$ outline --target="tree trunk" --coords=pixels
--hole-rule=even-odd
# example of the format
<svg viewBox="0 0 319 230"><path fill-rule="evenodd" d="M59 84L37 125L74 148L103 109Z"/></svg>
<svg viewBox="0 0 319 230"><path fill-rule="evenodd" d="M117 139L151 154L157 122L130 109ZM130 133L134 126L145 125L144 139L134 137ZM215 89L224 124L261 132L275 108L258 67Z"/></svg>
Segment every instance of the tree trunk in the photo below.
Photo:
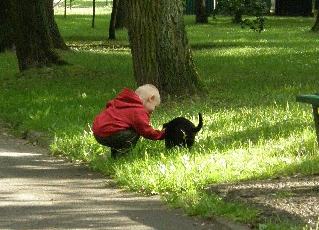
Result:
<svg viewBox="0 0 319 230"><path fill-rule="evenodd" d="M285 16L307 16L311 15L312 11L312 0L288 0L290 1L284 0L276 0L276 10L275 8L276 15Z"/></svg>
<svg viewBox="0 0 319 230"><path fill-rule="evenodd" d="M0 52L4 52L7 49L9 49L13 47L13 32L10 17L11 19L10 12L10 2L8 1L0 1Z"/></svg>
<svg viewBox="0 0 319 230"><path fill-rule="evenodd" d="M117 13L118 6L119 0L113 0L113 4L111 16L109 28L109 39L114 40L115 38L115 28Z"/></svg>
<svg viewBox="0 0 319 230"><path fill-rule="evenodd" d="M66 13L67 7L67 2L68 1L64 0L64 18L66 18L66 15L67 11Z"/></svg>
<svg viewBox="0 0 319 230"><path fill-rule="evenodd" d="M133 61L134 75L136 80L139 85L149 83L156 85L162 94L179 95L195 92L199 84L198 74L195 69L190 48L188 44L183 17L184 6L182 1L160 0L162 1L144 0L128 0L128 15L129 37Z"/></svg>
<svg viewBox="0 0 319 230"><path fill-rule="evenodd" d="M49 35L51 39L53 47L58 49L67 50L68 50L68 48L63 39L60 33L57 25L55 21L54 17L53 0L47 0L45 1L46 5L46 16L48 21L47 21L49 29Z"/></svg>
<svg viewBox="0 0 319 230"><path fill-rule="evenodd" d="M208 23L208 16L206 12L206 0L196 0L196 23Z"/></svg>
<svg viewBox="0 0 319 230"><path fill-rule="evenodd" d="M233 21L232 19L233 23L234 23L238 24L242 22L243 21L242 18L243 12L240 10L236 10L234 16Z"/></svg>
<svg viewBox="0 0 319 230"><path fill-rule="evenodd" d="M127 7L126 0L118 0L117 12L116 17L115 24L115 28L118 29L126 27L127 21L126 23L127 17Z"/></svg>
<svg viewBox="0 0 319 230"><path fill-rule="evenodd" d="M319 31L319 13L317 13L316 19L315 23L311 29L312 31L317 32Z"/></svg>
<svg viewBox="0 0 319 230"><path fill-rule="evenodd" d="M47 66L53 64L66 64L59 57L52 49L47 22L46 15L45 10L46 12L44 1L32 0L24 1L23 5L19 0L12 0L14 13L13 22L15 29L15 35L16 53L18 61L20 72L29 68Z"/></svg>
<svg viewBox="0 0 319 230"><path fill-rule="evenodd" d="M93 8L92 23L92 28L96 27L95 26L95 16L96 2L97 1L93 0Z"/></svg>

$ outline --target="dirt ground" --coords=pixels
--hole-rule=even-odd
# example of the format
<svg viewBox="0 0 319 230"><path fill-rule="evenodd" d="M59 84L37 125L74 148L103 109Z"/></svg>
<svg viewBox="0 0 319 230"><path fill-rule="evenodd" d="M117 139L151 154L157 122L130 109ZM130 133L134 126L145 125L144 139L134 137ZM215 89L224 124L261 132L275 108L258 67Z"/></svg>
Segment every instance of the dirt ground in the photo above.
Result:
<svg viewBox="0 0 319 230"><path fill-rule="evenodd" d="M319 175L314 175L310 176L304 176L284 177L268 180L263 180L230 184L223 184L211 186L208 191L221 195L226 200L243 202L244 203L259 208L261 212L261 218L269 219L271 218L275 221L283 221L287 220L290 222L301 223L302 225L314 228L318 222L319 214Z"/></svg>

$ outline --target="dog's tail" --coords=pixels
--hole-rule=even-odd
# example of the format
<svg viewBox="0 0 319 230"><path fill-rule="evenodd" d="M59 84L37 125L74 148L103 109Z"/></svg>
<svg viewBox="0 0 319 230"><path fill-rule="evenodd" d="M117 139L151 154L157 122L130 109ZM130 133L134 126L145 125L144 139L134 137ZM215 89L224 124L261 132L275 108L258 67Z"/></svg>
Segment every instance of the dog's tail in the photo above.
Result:
<svg viewBox="0 0 319 230"><path fill-rule="evenodd" d="M197 114L199 115L199 122L197 127L196 128L195 127L193 131L197 133L198 132L200 131L203 125L202 113L201 115L201 113Z"/></svg>

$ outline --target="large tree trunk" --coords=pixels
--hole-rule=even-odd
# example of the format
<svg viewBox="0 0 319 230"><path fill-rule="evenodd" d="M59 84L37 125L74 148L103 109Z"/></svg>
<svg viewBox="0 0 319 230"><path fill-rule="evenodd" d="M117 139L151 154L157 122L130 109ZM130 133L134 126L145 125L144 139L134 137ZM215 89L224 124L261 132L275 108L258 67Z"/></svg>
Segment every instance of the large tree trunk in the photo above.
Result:
<svg viewBox="0 0 319 230"><path fill-rule="evenodd" d="M311 29L312 31L317 32L319 31L319 13L317 13L316 19L315 23Z"/></svg>
<svg viewBox="0 0 319 230"><path fill-rule="evenodd" d="M127 21L126 23L127 17L127 7L126 0L118 0L117 12L116 17L115 24L115 28L118 29L125 27L126 27Z"/></svg>
<svg viewBox="0 0 319 230"><path fill-rule="evenodd" d="M206 0L196 0L196 23L208 23L208 16L206 12Z"/></svg>
<svg viewBox="0 0 319 230"><path fill-rule="evenodd" d="M115 38L115 29L117 14L119 0L113 0L113 4L111 16L109 28L109 39L114 40Z"/></svg>
<svg viewBox="0 0 319 230"><path fill-rule="evenodd" d="M275 11L276 15L287 16L307 16L311 15L312 11L312 0L276 0L276 6Z"/></svg>
<svg viewBox="0 0 319 230"><path fill-rule="evenodd" d="M63 39L60 33L57 25L55 21L54 17L53 0L45 0L46 7L46 16L48 21L47 21L49 29L49 35L52 41L52 44L54 48L65 50L68 50L68 48ZM71 0L70 3L71 5Z"/></svg>
<svg viewBox="0 0 319 230"><path fill-rule="evenodd" d="M13 34L11 22L10 9L10 2L8 1L0 1L0 52L2 52L13 47Z"/></svg>
<svg viewBox="0 0 319 230"><path fill-rule="evenodd" d="M18 61L20 71L26 70L26 69L34 67L40 67L49 65L54 64L66 64L59 57L52 49L51 38L50 40L48 27L45 10L46 12L44 1L32 0L24 1L22 5L19 0L12 0L13 6L13 10L14 14L13 21L15 29L15 37L16 53Z"/></svg>
<svg viewBox="0 0 319 230"><path fill-rule="evenodd" d="M129 37L133 61L134 75L136 80L139 85L149 83L156 85L160 89L161 93L175 95L194 92L199 84L199 78L194 66L191 52L187 39L183 17L184 6L182 1L160 0L162 1L144 0L128 0L128 21Z"/></svg>

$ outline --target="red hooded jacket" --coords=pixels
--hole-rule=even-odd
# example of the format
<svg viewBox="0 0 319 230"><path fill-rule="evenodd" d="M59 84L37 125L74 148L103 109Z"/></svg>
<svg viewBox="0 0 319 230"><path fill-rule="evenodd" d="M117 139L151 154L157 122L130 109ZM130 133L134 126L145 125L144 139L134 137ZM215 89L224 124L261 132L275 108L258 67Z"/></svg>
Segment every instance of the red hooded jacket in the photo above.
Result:
<svg viewBox="0 0 319 230"><path fill-rule="evenodd" d="M164 139L165 132L153 129L150 124L150 115L144 106L139 96L133 91L127 88L125 88L116 98L108 102L105 109L102 110L100 114L95 117L92 128L94 135L101 137L106 137L114 133L127 129L132 128L140 135L148 139L157 140Z"/></svg>

